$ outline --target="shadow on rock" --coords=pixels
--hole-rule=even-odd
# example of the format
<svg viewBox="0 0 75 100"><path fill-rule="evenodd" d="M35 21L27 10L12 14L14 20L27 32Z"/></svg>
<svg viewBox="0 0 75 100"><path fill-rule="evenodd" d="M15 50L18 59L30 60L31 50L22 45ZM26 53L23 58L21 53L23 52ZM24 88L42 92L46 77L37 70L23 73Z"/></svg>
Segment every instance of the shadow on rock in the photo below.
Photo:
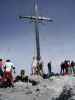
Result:
<svg viewBox="0 0 75 100"><path fill-rule="evenodd" d="M69 100L70 99L72 95L71 94L71 90L73 89L69 88L68 91L65 87L59 97L54 100Z"/></svg>

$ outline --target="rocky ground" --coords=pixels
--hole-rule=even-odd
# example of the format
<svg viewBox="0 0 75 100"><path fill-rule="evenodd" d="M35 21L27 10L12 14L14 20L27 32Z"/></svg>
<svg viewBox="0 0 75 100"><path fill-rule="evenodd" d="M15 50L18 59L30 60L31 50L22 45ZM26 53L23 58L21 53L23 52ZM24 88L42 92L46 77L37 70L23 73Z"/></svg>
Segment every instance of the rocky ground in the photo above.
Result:
<svg viewBox="0 0 75 100"><path fill-rule="evenodd" d="M43 79L40 77L31 77L34 78L36 81L36 78L38 82L39 80L39 84L35 86L31 86L33 85L29 83L27 84L28 83L19 82L15 83L15 84L14 88L0 88L0 100L75 100L75 77L71 76L54 76L49 79Z"/></svg>

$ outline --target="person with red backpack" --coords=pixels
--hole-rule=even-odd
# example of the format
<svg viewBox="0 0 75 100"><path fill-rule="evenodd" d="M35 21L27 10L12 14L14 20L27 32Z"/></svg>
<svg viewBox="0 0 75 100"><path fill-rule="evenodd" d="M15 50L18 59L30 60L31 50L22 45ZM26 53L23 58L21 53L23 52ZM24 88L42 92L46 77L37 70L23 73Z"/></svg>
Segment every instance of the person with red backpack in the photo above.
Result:
<svg viewBox="0 0 75 100"><path fill-rule="evenodd" d="M4 81L5 81L9 84L7 85L12 85L13 87L13 74L12 76L13 71L13 69L15 73L15 68L12 62L8 59L9 60L6 60L4 68L4 76L3 74Z"/></svg>

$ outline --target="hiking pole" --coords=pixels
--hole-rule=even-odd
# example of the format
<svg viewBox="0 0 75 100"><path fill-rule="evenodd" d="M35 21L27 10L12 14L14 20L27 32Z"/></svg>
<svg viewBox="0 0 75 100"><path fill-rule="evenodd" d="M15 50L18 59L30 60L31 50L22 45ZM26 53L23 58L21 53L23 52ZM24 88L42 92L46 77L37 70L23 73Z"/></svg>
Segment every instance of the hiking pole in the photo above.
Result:
<svg viewBox="0 0 75 100"><path fill-rule="evenodd" d="M29 88L29 78L27 78L27 87L25 88Z"/></svg>

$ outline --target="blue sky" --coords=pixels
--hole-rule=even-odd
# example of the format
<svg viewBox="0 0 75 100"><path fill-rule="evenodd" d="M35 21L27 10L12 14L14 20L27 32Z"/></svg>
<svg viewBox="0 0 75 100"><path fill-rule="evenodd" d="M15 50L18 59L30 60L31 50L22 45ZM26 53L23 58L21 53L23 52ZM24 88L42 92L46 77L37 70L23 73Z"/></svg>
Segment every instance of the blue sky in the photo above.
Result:
<svg viewBox="0 0 75 100"><path fill-rule="evenodd" d="M56 71L60 69L59 66L61 62L62 61L66 58L67 59L75 60L75 0L38 0L39 15L42 16L47 16L53 19L54 20L52 23L44 24L39 24L40 40L41 56L45 66L46 67L48 61L51 60L52 62L52 67L53 71ZM33 10L33 0L0 0L0 57L6 59L10 58L13 63L15 64L17 72L22 68L25 68L27 72L30 71L32 60L32 58L36 51L35 48L35 37L34 24L30 23L24 22L18 19L17 16L21 15L25 16L30 15L34 15Z"/></svg>

